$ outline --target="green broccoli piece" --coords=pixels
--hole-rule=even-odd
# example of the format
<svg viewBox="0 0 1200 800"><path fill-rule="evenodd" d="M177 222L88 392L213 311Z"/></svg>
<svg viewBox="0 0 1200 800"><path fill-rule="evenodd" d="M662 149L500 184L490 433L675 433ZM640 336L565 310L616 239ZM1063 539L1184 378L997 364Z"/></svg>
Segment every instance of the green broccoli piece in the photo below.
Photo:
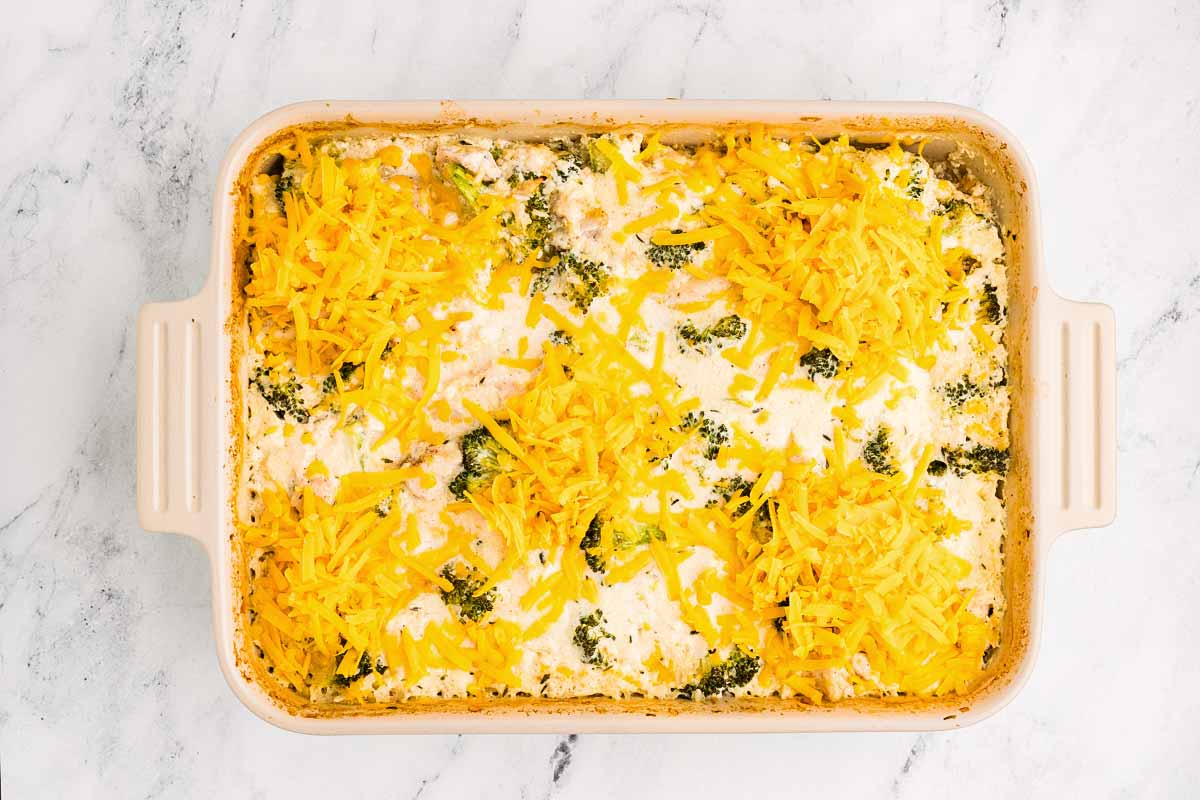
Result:
<svg viewBox="0 0 1200 800"><path fill-rule="evenodd" d="M754 505L748 498L755 482L747 480L739 475L734 475L717 481L713 486L715 497L706 502L706 507L725 506L737 498L745 498L737 505L732 514L733 519L738 519L747 513ZM769 499L756 510L750 531L758 543L765 543L773 537L773 526L770 507L774 501Z"/></svg>
<svg viewBox="0 0 1200 800"><path fill-rule="evenodd" d="M678 428L683 431L696 430L700 436L706 443L703 453L704 457L709 460L716 460L721 448L730 442L730 432L728 426L723 423L716 423L703 412L687 412Z"/></svg>
<svg viewBox="0 0 1200 800"><path fill-rule="evenodd" d="M593 172L600 173L604 173L611 167L612 163L611 159L602 153L596 145L597 138L589 138L587 142L587 150L589 166Z"/></svg>
<svg viewBox="0 0 1200 800"><path fill-rule="evenodd" d="M473 211L478 209L479 188L474 184L474 175L458 164L451 164L447 170L447 175L451 183L458 191L467 207Z"/></svg>
<svg viewBox="0 0 1200 800"><path fill-rule="evenodd" d="M960 408L969 400L983 396L983 389L965 374L959 382L941 387L940 391L944 395L949 406L956 409Z"/></svg>
<svg viewBox="0 0 1200 800"><path fill-rule="evenodd" d="M633 532L615 531L613 538L614 548L621 550L648 544L652 540L665 541L665 534L657 525L638 523Z"/></svg>
<svg viewBox="0 0 1200 800"><path fill-rule="evenodd" d="M924 180L927 175L927 171L923 163L919 161L914 161L909 168L909 180L905 188L905 192L908 197L915 199L920 199L923 195L925 187Z"/></svg>
<svg viewBox="0 0 1200 800"><path fill-rule="evenodd" d="M736 315L729 315L718 320L714 325L710 326L708 330L712 337L718 338L738 340L745 336L748 329L747 325L741 318Z"/></svg>
<svg viewBox="0 0 1200 800"><path fill-rule="evenodd" d="M274 196L282 214L286 214L286 207L284 195L292 192L294 187L294 181L292 177L287 175L280 175L276 181L274 192Z"/></svg>
<svg viewBox="0 0 1200 800"><path fill-rule="evenodd" d="M989 282L985 282L983 297L980 302L980 311L983 317L986 321L997 325L1001 320L1004 311L999 301L997 293L997 288Z"/></svg>
<svg viewBox="0 0 1200 800"><path fill-rule="evenodd" d="M601 640L605 638L611 639L615 638L602 627L603 613L598 609L589 614L581 617L575 629L573 641L580 649L582 653L582 660L586 663L602 669L609 667L609 663L599 648Z"/></svg>
<svg viewBox="0 0 1200 800"><path fill-rule="evenodd" d="M927 467L928 474L935 477L940 477L946 473L948 466L945 461L934 459L929 464Z"/></svg>
<svg viewBox="0 0 1200 800"><path fill-rule="evenodd" d="M772 620L772 624L776 631L782 634L786 633L785 628L786 616L777 617ZM785 608L790 607L790 599L786 598L777 604L778 607Z"/></svg>
<svg viewBox="0 0 1200 800"><path fill-rule="evenodd" d="M502 459L507 458L507 452L487 429L481 426L465 434L459 442L462 453L463 470L449 483L449 490L456 498L463 500L470 494L478 491L490 484L497 474L504 470ZM510 428L507 422L501 420L499 424L506 429Z"/></svg>
<svg viewBox="0 0 1200 800"><path fill-rule="evenodd" d="M1003 475L1007 472L1010 454L1007 448L1002 449L978 444L969 448L942 448L943 457L949 469L953 470L956 475L962 476L972 472L979 474L995 473Z"/></svg>
<svg viewBox="0 0 1200 800"><path fill-rule="evenodd" d="M441 589L440 594L447 606L457 607L459 617L464 621L477 622L493 610L497 592L494 587L481 594L477 594L487 581L473 568L465 568L465 574L459 575L460 571L455 564L448 563L442 568L440 575L453 585L450 590Z"/></svg>
<svg viewBox="0 0 1200 800"><path fill-rule="evenodd" d="M337 371L343 384L347 383L360 365L352 362L344 362ZM337 381L331 372L324 380L322 384L322 391L326 394L332 393L337 387Z"/></svg>
<svg viewBox="0 0 1200 800"><path fill-rule="evenodd" d="M364 650L359 659L356 672L349 676L342 675L335 672L330 681L331 685L345 688L367 676L373 670L382 675L386 670L386 666L381 659L373 661L369 653ZM335 663L340 663L346 651L342 651L338 655Z"/></svg>
<svg viewBox="0 0 1200 800"><path fill-rule="evenodd" d="M602 519L598 516L593 518L580 542L580 548L584 553L585 560L591 570L596 573L603 573L606 568L606 562L600 550ZM657 525L641 523L636 525L633 532L613 531L613 549L622 550L647 544L652 540L665 541L665 534Z"/></svg>
<svg viewBox="0 0 1200 800"><path fill-rule="evenodd" d="M560 264L573 278L567 290L567 296L580 312L586 312L595 298L608 292L609 273L604 265L577 257L570 253L565 253L560 256Z"/></svg>
<svg viewBox="0 0 1200 800"><path fill-rule="evenodd" d="M574 338L564 330L558 329L554 329L548 336L549 341L554 344L561 346L574 347Z"/></svg>
<svg viewBox="0 0 1200 800"><path fill-rule="evenodd" d="M564 180L586 168L588 164L587 146L579 138L570 137L550 140L546 144L557 156L562 165L555 168L559 179Z"/></svg>
<svg viewBox="0 0 1200 800"><path fill-rule="evenodd" d="M717 496L707 502L706 506L710 507L727 504L736 497L748 498L754 484L738 474L718 480L713 486L713 492ZM752 505L747 498L734 512L735 518L747 512Z"/></svg>
<svg viewBox="0 0 1200 800"><path fill-rule="evenodd" d="M549 292L553 286L555 277L561 273L557 266L548 266L546 267L536 267L531 271L532 279L530 285L530 295Z"/></svg>
<svg viewBox="0 0 1200 800"><path fill-rule="evenodd" d="M681 340L680 351L684 352L689 348L706 353L710 345L725 346L744 337L748 329L747 323L736 315L728 315L718 320L712 325L703 329L698 328L689 319L677 327L677 332Z"/></svg>
<svg viewBox="0 0 1200 800"><path fill-rule="evenodd" d="M708 697L746 685L756 676L761 667L761 661L758 657L743 653L739 647L735 645L726 659L707 668L697 682L689 684L677 690L679 699L695 699L696 692L700 692L703 696Z"/></svg>
<svg viewBox="0 0 1200 800"><path fill-rule="evenodd" d="M541 181L536 190L525 203L525 210L530 220L525 229L525 245L538 261L548 259L553 253L548 241L551 230L553 218L549 208L549 201L545 194L545 181Z"/></svg>
<svg viewBox="0 0 1200 800"><path fill-rule="evenodd" d="M658 267L665 267L674 270L692 262L694 254L704 250L706 246L702 241L689 244L673 245L659 245L651 244L646 251L647 258ZM681 231L677 229L673 233L680 233Z"/></svg>
<svg viewBox="0 0 1200 800"><path fill-rule="evenodd" d="M580 542L580 548L584 553L585 560L589 568L596 573L603 573L606 567L606 563L603 557L599 552L601 541L601 531L603 523L599 515L593 518Z"/></svg>
<svg viewBox="0 0 1200 800"><path fill-rule="evenodd" d="M514 187L521 183L542 177L538 173L531 171L522 171L518 170L509 174L507 181L510 187Z"/></svg>
<svg viewBox="0 0 1200 800"><path fill-rule="evenodd" d="M599 173L607 171L611 165L611 160L598 150L595 143L599 137L587 136L567 137L550 140L546 145L567 165L556 170L560 178L564 179L584 169Z"/></svg>
<svg viewBox="0 0 1200 800"><path fill-rule="evenodd" d="M566 180L571 176L580 172L586 165L586 161L573 152L565 152L560 155L560 163L565 166L556 166L555 172L560 180Z"/></svg>
<svg viewBox="0 0 1200 800"><path fill-rule="evenodd" d="M835 378L840 366L840 360L829 348L813 348L799 358L799 364L808 369L810 378L814 378L818 375L828 378Z"/></svg>
<svg viewBox="0 0 1200 800"><path fill-rule="evenodd" d="M881 426L867 442L863 449L862 456L863 460L872 471L887 476L895 475L897 471L896 467L892 464L889 456L890 444L886 427Z"/></svg>
<svg viewBox="0 0 1200 800"><path fill-rule="evenodd" d="M587 260L568 252L559 253L559 260L556 265L538 268L533 271L531 293L546 292L557 282L561 287L560 293L569 300L582 313L586 313L594 299L608 293L609 287L610 275L605 265Z"/></svg>
<svg viewBox="0 0 1200 800"><path fill-rule="evenodd" d="M966 211L972 210L970 205L964 200L955 198L947 201L940 204L934 212L935 215L941 215L954 217Z"/></svg>
<svg viewBox="0 0 1200 800"><path fill-rule="evenodd" d="M271 370L259 366L250 380L250 385L257 389L272 410L281 421L289 417L298 423L305 424L310 420L310 412L300 398L301 386L294 376L282 383L274 383L271 379Z"/></svg>

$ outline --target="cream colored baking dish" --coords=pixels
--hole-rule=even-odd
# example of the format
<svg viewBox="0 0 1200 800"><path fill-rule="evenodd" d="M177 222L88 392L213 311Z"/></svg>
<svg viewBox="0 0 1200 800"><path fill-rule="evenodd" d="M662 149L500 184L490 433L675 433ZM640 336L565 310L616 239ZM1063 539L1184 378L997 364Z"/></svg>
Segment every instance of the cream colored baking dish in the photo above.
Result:
<svg viewBox="0 0 1200 800"><path fill-rule="evenodd" d="M1115 380L1113 312L1105 305L1064 301L1049 288L1041 260L1039 220L1032 168L1014 137L985 115L959 106L923 103L744 102L665 101L311 102L283 107L255 121L233 143L220 170L213 212L212 266L205 289L189 300L145 305L138 318L137 495L140 521L147 530L184 533L202 542L211 559L215 635L221 667L234 692L254 713L284 728L311 733L478 732L548 732L925 730L961 727L993 713L1013 697L1030 672L1036 650L1045 557L1052 542L1065 530L1108 525L1115 511ZM245 611L234 512L241 416L241 381L236 379L242 338L241 255L235 251L234 223L239 183L260 169L262 148L291 126L493 132L510 137L543 138L561 132L620 126L666 125L677 142L697 139L717 128L759 121L781 135L826 137L844 132L863 143L900 137L925 143L925 155L934 159L957 147L969 152L974 173L990 186L1001 221L1016 234L1009 244L1012 467L1006 487L1007 523L1005 586L1009 603L1001 655L991 661L989 678L969 695L926 699L860 699L823 707L765 697L713 702L586 699L569 700L511 699L411 701L395 706L317 708L280 695L256 674L256 660L246 657L241 625Z"/></svg>

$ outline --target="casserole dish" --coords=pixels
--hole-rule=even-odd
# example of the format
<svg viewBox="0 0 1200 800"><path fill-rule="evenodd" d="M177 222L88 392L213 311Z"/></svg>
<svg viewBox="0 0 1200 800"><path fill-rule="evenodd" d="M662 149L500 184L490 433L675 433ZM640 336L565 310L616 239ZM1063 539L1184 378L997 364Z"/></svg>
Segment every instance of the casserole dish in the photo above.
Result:
<svg viewBox="0 0 1200 800"><path fill-rule="evenodd" d="M213 561L214 618L222 669L238 696L260 716L288 728L315 733L490 731L751 731L929 729L961 726L992 712L1013 695L1031 667L1036 640L1042 557L1053 538L1064 530L1108 524L1114 512L1114 341L1112 311L1105 306L1064 302L1046 287L1041 265L1032 173L1018 146L998 125L973 111L936 104L665 102L583 103L312 103L290 106L261 118L236 140L221 169L214 211L213 267L205 289L189 301L145 306L138 322L138 503L142 523L147 529L182 532L201 540ZM270 689L245 651L245 579L235 526L236 483L240 459L243 381L236 380L244 336L242 296L244 255L234 248L239 187L264 166L262 150L294 125L334 132L350 128L455 132L493 132L509 138L540 138L580 130L653 125L681 142L696 141L718 128L756 122L783 136L827 137L844 133L864 144L895 139L922 145L926 156L934 160L956 150L965 155L972 172L990 188L1002 226L1013 233L1009 240L1012 469L1006 489L1005 593L1009 604L1001 652L990 662L987 679L969 694L927 699L858 699L821 707L775 698L743 698L717 704L606 698L547 700L525 698L442 700L347 708L309 705Z"/></svg>

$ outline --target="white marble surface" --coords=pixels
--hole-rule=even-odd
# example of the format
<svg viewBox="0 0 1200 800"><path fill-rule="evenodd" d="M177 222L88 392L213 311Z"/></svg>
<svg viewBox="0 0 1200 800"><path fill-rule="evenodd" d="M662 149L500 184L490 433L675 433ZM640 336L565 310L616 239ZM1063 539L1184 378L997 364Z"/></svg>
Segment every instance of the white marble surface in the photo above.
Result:
<svg viewBox="0 0 1200 800"><path fill-rule="evenodd" d="M1193 3L935 3L916 9L843 2L764 5L617 0L578 8L545 0L467 3L237 4L133 2L6 3L0 35L0 407L4 436L0 521L0 781L4 798L293 796L422 797L782 796L1010 797L1195 797L1200 778L1200 335L1200 7ZM1048 265L1062 294L1115 304L1119 328L1119 516L1115 526L1060 539L1049 564L1044 643L1036 672L1021 696L998 716L962 732L928 735L309 738L273 729L244 710L224 685L213 653L206 560L194 542L140 531L133 501L133 320L139 304L197 291L207 269L210 195L218 162L233 135L264 110L299 99L444 97L738 97L947 100L978 106L1022 137L1040 173Z"/></svg>

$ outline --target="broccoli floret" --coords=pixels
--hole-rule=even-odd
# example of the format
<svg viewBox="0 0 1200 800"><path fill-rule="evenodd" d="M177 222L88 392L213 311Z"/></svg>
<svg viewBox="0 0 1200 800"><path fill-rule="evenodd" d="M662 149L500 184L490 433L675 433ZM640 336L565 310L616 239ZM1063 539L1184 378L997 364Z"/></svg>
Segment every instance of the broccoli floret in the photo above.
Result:
<svg viewBox="0 0 1200 800"><path fill-rule="evenodd" d="M748 329L747 323L736 315L729 315L718 320L712 325L703 329L698 328L693 322L687 321L677 327L677 332L681 340L680 351L685 351L689 348L699 351L707 351L710 345L716 344L719 348L745 337Z"/></svg>
<svg viewBox="0 0 1200 800"><path fill-rule="evenodd" d="M601 531L603 523L599 515L593 518L580 542L580 547L583 551L586 563L593 572L604 573L606 566L606 562L598 550L601 543Z"/></svg>
<svg viewBox="0 0 1200 800"><path fill-rule="evenodd" d="M585 560L591 570L596 573L603 573L606 568L606 562L600 550L602 521L598 515L591 522L580 542L580 548L584 553ZM660 541L665 540L665 534L657 525L638 523L631 532L613 531L613 549L622 550L647 544L653 539Z"/></svg>
<svg viewBox="0 0 1200 800"><path fill-rule="evenodd" d="M557 156L562 166L556 167L556 173L560 179L564 180L588 166L587 146L578 138L563 138L548 141L547 145Z"/></svg>
<svg viewBox="0 0 1200 800"><path fill-rule="evenodd" d="M890 444L886 427L881 426L867 442L863 449L862 456L863 460L872 471L887 476L895 475L897 470L889 458Z"/></svg>
<svg viewBox="0 0 1200 800"><path fill-rule="evenodd" d="M586 162L575 152L565 152L560 155L559 163L563 166L556 166L555 172L560 180L566 180L571 176L578 173L586 166Z"/></svg>
<svg viewBox="0 0 1200 800"><path fill-rule="evenodd" d="M688 412L684 417L679 427L683 431L696 430L700 436L706 443L703 452L704 457L709 460L716 460L721 448L730 442L730 432L728 426L723 423L716 423L703 412Z"/></svg>
<svg viewBox="0 0 1200 800"><path fill-rule="evenodd" d="M348 676L335 672L331 679L330 683L334 686L345 688L369 675L373 669L379 674L383 674L386 670L386 666L381 659L373 662L368 652L363 651L359 659L356 672L352 675ZM337 662L339 664L346 651L338 654Z"/></svg>
<svg viewBox="0 0 1200 800"><path fill-rule="evenodd" d="M573 277L567 290L566 295L580 312L586 312L595 298L608 292L609 273L604 265L577 257L570 253L565 253L560 258L560 263Z"/></svg>
<svg viewBox="0 0 1200 800"><path fill-rule="evenodd" d="M536 267L531 271L532 279L530 285L530 295L549 292L552 287L556 276L561 273L557 266L548 266L546 267Z"/></svg>
<svg viewBox="0 0 1200 800"><path fill-rule="evenodd" d="M906 189L907 196L914 199L919 199L923 196L924 187L919 176L914 173L911 177Z"/></svg>
<svg viewBox="0 0 1200 800"><path fill-rule="evenodd" d="M935 477L940 477L946 473L948 466L946 462L941 460L936 459L931 461L927 467L928 474Z"/></svg>
<svg viewBox="0 0 1200 800"><path fill-rule="evenodd" d="M460 500L466 499L468 494L476 492L488 485L504 468L501 460L506 457L506 451L489 431L481 426L464 435L460 441L460 447L462 454L463 469L449 484L449 491ZM503 421L499 425L508 429L508 423Z"/></svg>
<svg viewBox="0 0 1200 800"><path fill-rule="evenodd" d="M746 323L741 318L736 315L729 315L720 319L708 329L712 337L717 338L737 340L742 338L746 334L748 327Z"/></svg>
<svg viewBox="0 0 1200 800"><path fill-rule="evenodd" d="M604 173L611 167L612 161L600 151L596 144L598 138L588 138L586 144L588 162L588 166L595 172L600 173Z"/></svg>
<svg viewBox="0 0 1200 800"><path fill-rule="evenodd" d="M713 486L713 491L716 496L705 504L709 507L729 503L733 498L738 496L748 498L754 484L739 475L719 479ZM752 505L747 498L735 511L734 516L738 517L747 512Z"/></svg>
<svg viewBox="0 0 1200 800"><path fill-rule="evenodd" d="M473 175L459 164L451 164L447 169L447 175L452 185L457 189L465 204L472 211L477 210L478 206L479 190L475 185Z"/></svg>
<svg viewBox="0 0 1200 800"><path fill-rule="evenodd" d="M615 549L626 549L647 544L652 540L665 541L665 533L657 525L640 523L635 525L634 530L630 532L614 531L613 542Z"/></svg>
<svg viewBox="0 0 1200 800"><path fill-rule="evenodd" d="M965 211L971 210L971 206L964 200L955 198L940 204L938 208L933 212L937 215L955 216Z"/></svg>
<svg viewBox="0 0 1200 800"><path fill-rule="evenodd" d="M595 298L608 293L610 275L605 265L587 260L568 252L559 253L559 260L556 265L534 269L531 293L546 292L557 281L561 286L560 293L566 298L582 313L586 313Z"/></svg>
<svg viewBox="0 0 1200 800"><path fill-rule="evenodd" d="M545 194L545 181L541 181L536 190L525 203L525 211L529 218L525 231L525 244L534 257L540 260L547 259L552 253L548 241L552 225L552 217L549 207L548 199Z"/></svg>
<svg viewBox="0 0 1200 800"><path fill-rule="evenodd" d="M983 389L964 373L961 380L952 384L948 384L940 389L941 393L945 396L947 404L952 408L959 409L969 400L983 396Z"/></svg>
<svg viewBox="0 0 1200 800"><path fill-rule="evenodd" d="M574 338L564 330L556 329L551 332L548 336L549 341L556 345L574 347Z"/></svg>
<svg viewBox="0 0 1200 800"><path fill-rule="evenodd" d="M828 378L835 378L840 366L840 360L829 348L813 348L799 358L799 364L808 369L810 378L813 378L818 375Z"/></svg>
<svg viewBox="0 0 1200 800"><path fill-rule="evenodd" d="M546 145L567 165L557 169L559 177L563 179L584 169L599 173L605 172L611 165L611 160L600 152L595 143L598 137L578 136L550 140Z"/></svg>
<svg viewBox="0 0 1200 800"><path fill-rule="evenodd" d="M984 319L988 322L995 324L1000 322L1004 312L997 295L997 288L989 282L985 282L983 289L984 293L980 303L980 311Z"/></svg>
<svg viewBox="0 0 1200 800"><path fill-rule="evenodd" d="M689 684L679 689L679 699L694 699L696 692L700 692L703 696L708 697L746 685L756 676L761 666L760 658L742 652L740 648L735 645L725 660L709 667L696 683Z"/></svg>
<svg viewBox="0 0 1200 800"><path fill-rule="evenodd" d="M528 171L518 171L511 172L507 179L508 184L513 187L521 183L541 177L536 172Z"/></svg>
<svg viewBox="0 0 1200 800"><path fill-rule="evenodd" d="M473 568L460 568L454 564L446 564L439 574L453 586L450 590L441 589L440 594L447 606L457 607L459 617L464 621L477 622L493 609L497 592L494 587L483 593L477 595L478 590L485 586L486 580Z"/></svg>
<svg viewBox="0 0 1200 800"><path fill-rule="evenodd" d="M271 370L259 365L249 383L257 389L272 410L281 421L290 416L296 423L305 424L310 420L310 412L300 398L301 386L294 376L284 382L275 384L271 379Z"/></svg>
<svg viewBox="0 0 1200 800"><path fill-rule="evenodd" d="M772 624L776 631L782 634L785 633L786 616L781 616L773 619ZM786 598L777 604L778 607L785 608L790 607L790 599Z"/></svg>
<svg viewBox="0 0 1200 800"><path fill-rule="evenodd" d="M942 448L943 458L949 468L960 477L971 472L979 474L996 473L1003 475L1007 472L1010 453L1007 448L1002 449L978 444L968 448Z"/></svg>
<svg viewBox="0 0 1200 800"><path fill-rule="evenodd" d="M348 362L344 362L337 371L343 384L347 383L360 365L356 363ZM337 381L331 372L324 380L322 384L322 390L326 395L336 390L337 386Z"/></svg>
<svg viewBox="0 0 1200 800"><path fill-rule="evenodd" d="M718 481L713 486L715 497L706 502L706 507L725 506L737 498L745 498L737 505L732 514L733 519L738 519L747 513L754 505L748 498L754 484L739 475L735 475ZM750 531L758 543L765 543L773 537L773 528L770 507L774 501L769 499L756 510Z"/></svg>
<svg viewBox="0 0 1200 800"><path fill-rule="evenodd" d="M757 509L751 528L751 533L758 543L765 544L773 538L774 532L773 522L771 516L771 509L776 501L768 499Z"/></svg>
<svg viewBox="0 0 1200 800"><path fill-rule="evenodd" d="M274 191L274 195L279 207L281 213L286 214L286 207L284 199L285 194L292 192L294 185L294 181L291 176L281 175L276 182Z"/></svg>
<svg viewBox="0 0 1200 800"><path fill-rule="evenodd" d="M647 258L657 266L672 269L678 269L687 264L691 263L694 254L704 250L706 246L702 241L689 244L669 245L661 245L651 244L646 251ZM677 229L673 233L680 233L681 231Z"/></svg>
<svg viewBox="0 0 1200 800"><path fill-rule="evenodd" d="M582 653L582 660L586 663L602 669L609 667L609 662L599 650L599 645L602 639L606 638L611 639L615 638L602 627L603 613L598 609L589 614L581 617L575 629L573 641L580 649Z"/></svg>

